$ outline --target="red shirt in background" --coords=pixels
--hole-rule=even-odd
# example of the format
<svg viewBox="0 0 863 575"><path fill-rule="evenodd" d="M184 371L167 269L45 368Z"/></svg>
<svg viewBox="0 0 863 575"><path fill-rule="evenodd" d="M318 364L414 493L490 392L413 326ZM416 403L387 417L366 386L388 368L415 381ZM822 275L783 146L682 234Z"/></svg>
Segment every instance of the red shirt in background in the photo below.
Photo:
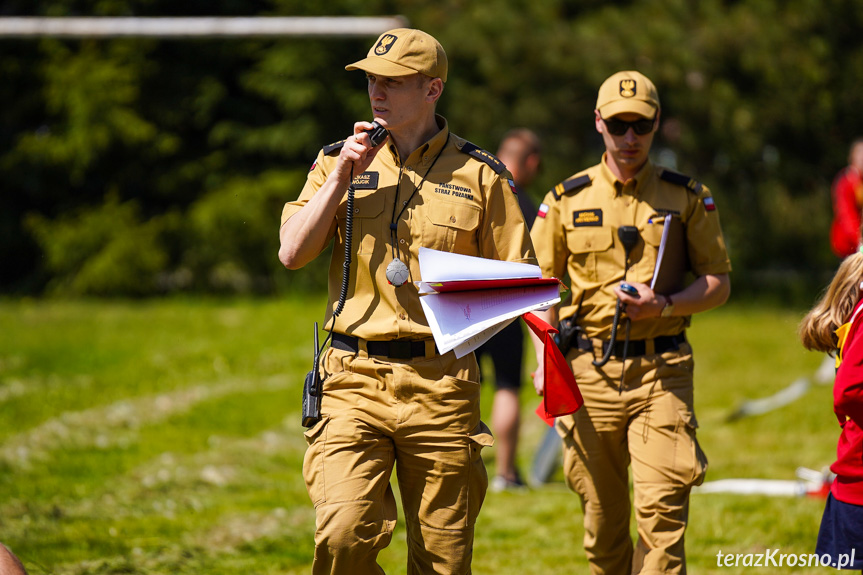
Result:
<svg viewBox="0 0 863 575"><path fill-rule="evenodd" d="M861 210L863 206L863 180L859 171L849 166L842 170L836 177L833 183L832 192L834 218L831 226L830 235L831 248L838 257L843 258L856 251L860 242Z"/></svg>
<svg viewBox="0 0 863 575"><path fill-rule="evenodd" d="M840 363L834 383L834 411L842 428L837 448L837 460L831 465L831 469L837 476L831 486L831 491L836 499L843 502L863 506L863 329L861 325L863 321L863 299L856 305L845 340L840 342Z"/></svg>

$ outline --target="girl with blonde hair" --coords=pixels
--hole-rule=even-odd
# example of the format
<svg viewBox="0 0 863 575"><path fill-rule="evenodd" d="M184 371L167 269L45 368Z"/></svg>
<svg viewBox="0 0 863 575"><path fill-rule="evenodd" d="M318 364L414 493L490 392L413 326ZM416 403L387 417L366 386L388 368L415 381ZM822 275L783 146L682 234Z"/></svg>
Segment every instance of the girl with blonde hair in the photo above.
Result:
<svg viewBox="0 0 863 575"><path fill-rule="evenodd" d="M835 354L837 367L833 393L835 414L842 429L837 448L837 460L829 467L836 475L831 487L820 527L816 549L823 565L829 555L831 567L863 570L863 312L863 246L844 259L821 299L803 319L799 332L802 343L808 349Z"/></svg>

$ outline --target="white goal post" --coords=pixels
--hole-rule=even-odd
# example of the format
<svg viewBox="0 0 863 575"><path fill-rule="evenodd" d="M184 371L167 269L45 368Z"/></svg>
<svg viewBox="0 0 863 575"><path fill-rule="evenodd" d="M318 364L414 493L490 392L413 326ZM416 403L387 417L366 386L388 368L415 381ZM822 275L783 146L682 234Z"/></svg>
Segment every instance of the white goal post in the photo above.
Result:
<svg viewBox="0 0 863 575"><path fill-rule="evenodd" d="M0 38L56 37L77 38L109 37L204 38L247 37L357 37L374 36L394 28L408 27L408 20L402 16L382 16L378 17L61 17L57 18L41 17L0 17Z"/></svg>

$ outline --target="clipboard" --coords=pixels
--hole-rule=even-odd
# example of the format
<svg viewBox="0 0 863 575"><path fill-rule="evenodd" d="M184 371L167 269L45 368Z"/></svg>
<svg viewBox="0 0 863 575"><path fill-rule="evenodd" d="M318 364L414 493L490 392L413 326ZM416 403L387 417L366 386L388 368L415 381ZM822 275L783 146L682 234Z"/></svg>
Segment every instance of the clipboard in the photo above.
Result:
<svg viewBox="0 0 863 575"><path fill-rule="evenodd" d="M675 217L669 213L663 218L663 230L658 251L654 272L650 285L655 292L665 295L675 293L683 289L686 275L689 268L687 250L679 246L685 246L685 232L683 224L679 217Z"/></svg>

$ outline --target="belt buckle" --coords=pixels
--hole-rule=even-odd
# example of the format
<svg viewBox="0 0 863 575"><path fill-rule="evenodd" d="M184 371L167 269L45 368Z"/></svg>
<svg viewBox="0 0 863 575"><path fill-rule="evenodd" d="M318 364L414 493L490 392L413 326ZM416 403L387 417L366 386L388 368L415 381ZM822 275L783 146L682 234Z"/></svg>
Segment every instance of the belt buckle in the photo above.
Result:
<svg viewBox="0 0 863 575"><path fill-rule="evenodd" d="M412 348L410 340L391 340L389 343L389 357L396 359L412 359Z"/></svg>

